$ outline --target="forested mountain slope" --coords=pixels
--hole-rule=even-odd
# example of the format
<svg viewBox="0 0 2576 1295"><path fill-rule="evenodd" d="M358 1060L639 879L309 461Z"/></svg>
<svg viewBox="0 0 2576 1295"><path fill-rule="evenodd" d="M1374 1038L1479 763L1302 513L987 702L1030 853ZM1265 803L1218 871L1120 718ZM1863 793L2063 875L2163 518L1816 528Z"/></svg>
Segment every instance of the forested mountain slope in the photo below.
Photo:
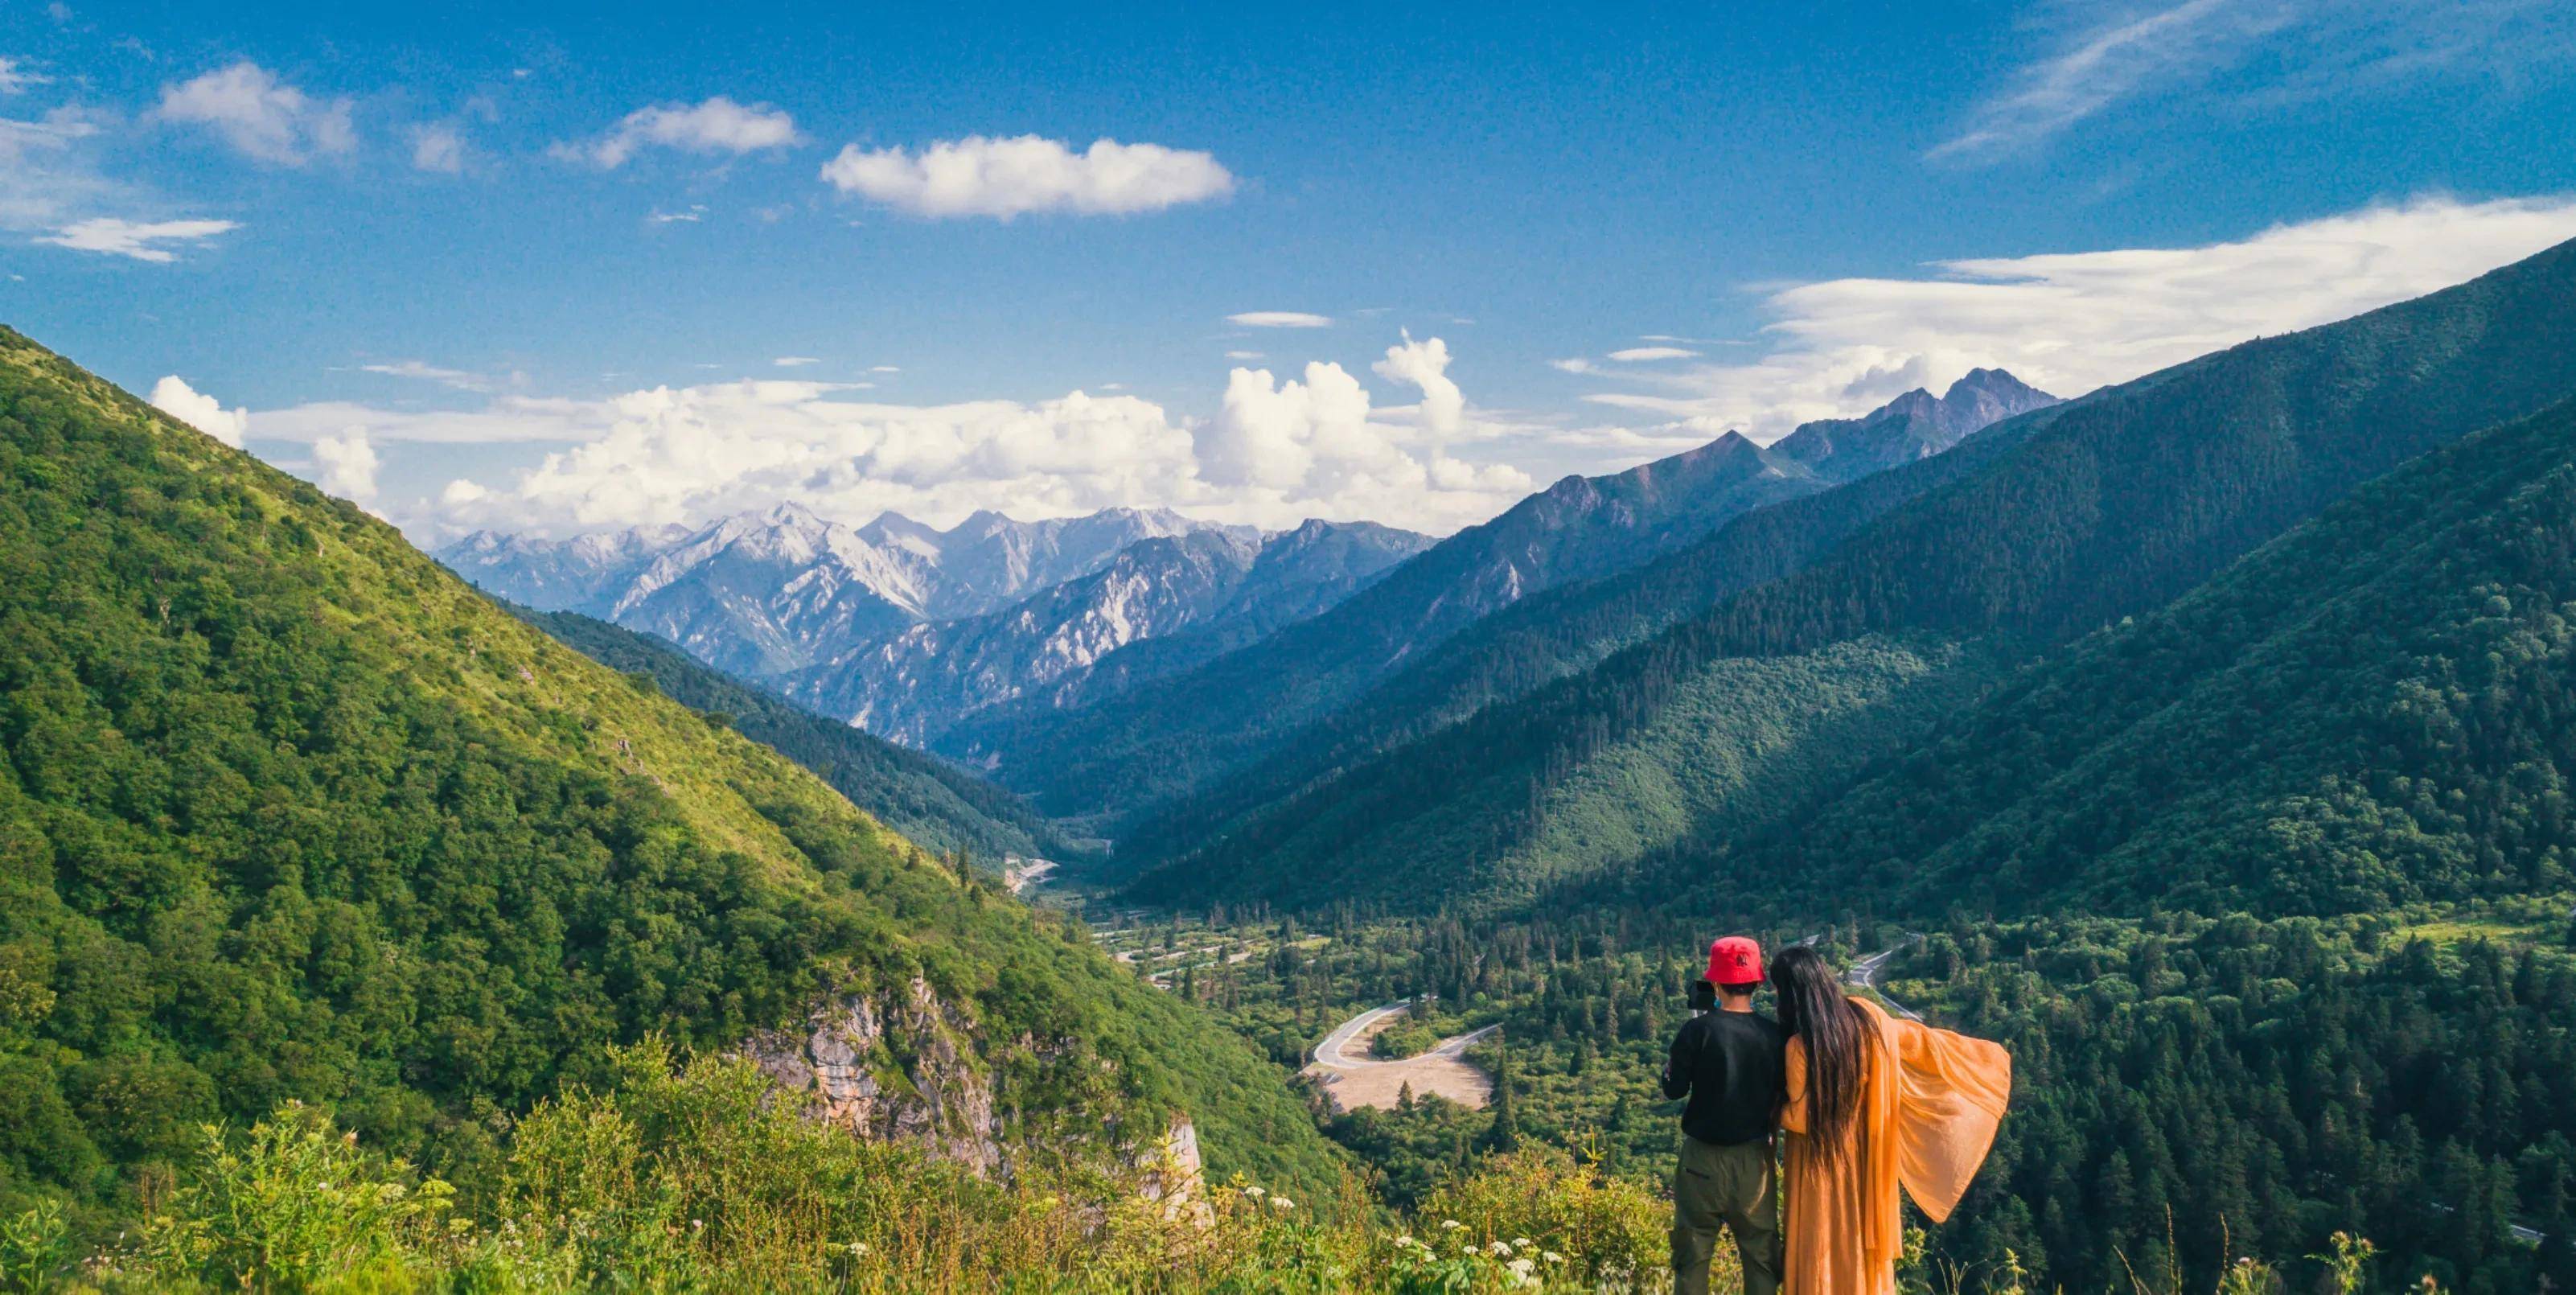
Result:
<svg viewBox="0 0 2576 1295"><path fill-rule="evenodd" d="M660 639L576 613L550 613L509 606L515 614L596 661L622 673L648 675L667 696L798 762L903 838L936 852L964 851L991 870L1007 855L1062 859L1081 852L1013 794L924 753L899 746L860 729L809 712L722 675Z"/></svg>
<svg viewBox="0 0 2576 1295"><path fill-rule="evenodd" d="M1139 893L1161 899L1254 898L1307 903L1364 892L1424 905L1466 888L1492 902L1520 902L1567 875L1626 866L1636 842L1657 840L1613 795L1552 801L1587 773L1651 737L1676 704L1717 705L1736 658L1805 658L1808 671L1826 670L1839 646L1888 638L1937 666L1943 642L1972 645L1951 660L1988 670L2003 653L2054 643L2171 600L2234 558L2408 458L2576 391L2576 243L2440 293L2306 332L2244 344L2057 409L1976 472L1888 510L1816 565L1732 597L1587 671L1322 779L1150 877ZM1618 830L1590 829L1573 860L1528 852L1566 815L1606 817ZM1730 837L1785 807L1763 800L1752 823L1702 817L1663 841ZM1413 824L1473 799L1482 831L1422 835ZM1845 746L1847 769L1904 741L1902 722ZM1757 739L1807 754L1817 748L1766 721ZM1811 686L1852 697L1817 674Z"/></svg>
<svg viewBox="0 0 2576 1295"><path fill-rule="evenodd" d="M653 1032L727 1048L770 1028L842 1021L861 1043L877 1114L923 1111L915 1087L962 1101L924 1115L923 1139L990 1158L1150 1143L1175 1112L1195 1118L1213 1170L1320 1178L1329 1160L1305 1113L1248 1047L1099 956L1079 933L925 857L785 758L564 647L494 606L377 521L153 411L14 333L0 331L0 1079L0 1205L15 1211L31 1189L101 1201L150 1183L208 1119L260 1117L289 1097L327 1104L372 1145L465 1173L485 1164L493 1121L597 1066L604 1045Z"/></svg>
<svg viewBox="0 0 2576 1295"><path fill-rule="evenodd" d="M2141 909L2151 903L2296 914L2386 910L2409 902L2561 890L2576 880L2576 826L2567 804L2576 762L2576 403L2563 403L2542 414L2480 433L2370 485L2163 610L2085 638L2062 658L2028 670L1798 829L1797 838L1748 851L1755 875L1777 865L1805 886L1882 895L1909 907Z"/></svg>
<svg viewBox="0 0 2576 1295"><path fill-rule="evenodd" d="M1149 866L1186 853L1336 771L1349 768L1494 705L1582 671L1733 594L1806 568L1878 517L1907 500L1973 473L2069 406L2059 403L1987 428L1953 450L1903 464L1839 487L1753 510L1691 545L1618 574L1542 592L1478 621L1339 709L1272 743L1272 753L1191 795L1160 806L1122 833L1118 861L1128 867Z"/></svg>
<svg viewBox="0 0 2576 1295"><path fill-rule="evenodd" d="M1059 814L1106 812L1116 819L1178 797L1263 756L1478 620L1542 591L1619 572L1685 546L1755 508L1829 488L1841 480L1955 444L1994 417L2054 401L2003 374L1982 371L1938 400L1921 391L1829 433L1803 428L1805 457L1766 449L1734 432L1687 452L1606 477L1568 477L1489 522L1460 532L1397 568L1372 588L1311 621L1133 694L1091 695L1087 710L1070 714L1017 706L956 730L940 748L965 759L993 761L996 775Z"/></svg>

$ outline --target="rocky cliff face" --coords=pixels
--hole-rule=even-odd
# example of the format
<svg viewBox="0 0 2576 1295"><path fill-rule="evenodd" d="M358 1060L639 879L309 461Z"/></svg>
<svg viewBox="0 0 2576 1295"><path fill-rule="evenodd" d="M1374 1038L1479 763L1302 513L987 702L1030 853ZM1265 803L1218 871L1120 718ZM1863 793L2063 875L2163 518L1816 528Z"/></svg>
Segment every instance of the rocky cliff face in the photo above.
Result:
<svg viewBox="0 0 2576 1295"><path fill-rule="evenodd" d="M739 1049L811 1117L871 1140L905 1143L987 1175L1006 1176L1012 1171L1012 1147L1030 1132L1011 1127L1009 1093L997 1093L992 1069L976 1055L978 1037L972 1020L918 977L901 986L828 999L816 1005L801 1028L757 1032ZM1195 1126L1182 1112L1140 1141L1111 1123L1103 1128L1098 1151L1106 1165L1132 1175L1140 1194L1184 1208L1200 1196L1202 1169ZM1073 1048L1063 1041L1023 1039L1011 1042L1053 1060L1071 1057Z"/></svg>

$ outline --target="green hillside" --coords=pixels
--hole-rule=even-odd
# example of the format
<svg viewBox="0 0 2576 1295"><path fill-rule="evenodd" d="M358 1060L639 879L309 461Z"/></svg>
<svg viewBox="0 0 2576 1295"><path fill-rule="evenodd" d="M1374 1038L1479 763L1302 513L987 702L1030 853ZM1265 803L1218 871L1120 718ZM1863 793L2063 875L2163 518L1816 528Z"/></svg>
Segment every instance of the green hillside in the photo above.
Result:
<svg viewBox="0 0 2576 1295"><path fill-rule="evenodd" d="M1883 512L1820 561L1726 599L1587 671L1313 779L1298 794L1248 814L1144 881L1140 893L1173 900L1285 898L1278 879L1330 874L1342 857L1399 858L1401 850L1302 830L1343 789L1403 785L1407 810L1357 825L1358 832L1398 841L1414 817L1472 802L1480 849L1493 850L1542 835L1561 813L1623 827L1584 833L1593 845L1553 866L1555 874L1614 871L1636 861L1627 843L1652 836L1616 797L1571 804L1556 795L1602 758L1623 758L1725 660L1810 654L1877 634L1986 643L1963 662L2049 645L2163 604L2372 477L2457 437L2576 394L2576 243L2439 293L2321 328L2241 345L2053 410L1975 471ZM1430 866L1377 884L1425 907L1478 884ZM1750 826L1719 815L1690 825L1704 846ZM1811 791L1832 786L1884 745L1861 743Z"/></svg>
<svg viewBox="0 0 2576 1295"><path fill-rule="evenodd" d="M1578 673L1735 593L1803 570L1893 507L1979 469L2068 406L2057 405L1996 425L1954 449L1830 490L1751 511L1691 545L1613 576L1535 594L1474 623L1333 713L1279 740L1270 756L1185 798L1162 806L1122 834L1118 859L1131 866L1179 856L1337 769L1357 765L1501 702Z"/></svg>
<svg viewBox="0 0 2576 1295"><path fill-rule="evenodd" d="M262 1117L287 1098L323 1104L375 1145L472 1177L509 1113L602 1065L606 1046L652 1032L715 1048L799 1019L821 996L926 992L952 1022L936 1040L888 1034L890 1083L924 1075L909 1047L964 1049L947 1078L988 1086L1008 1129L1069 1150L1154 1135L1161 1111L1195 1117L1213 1170L1317 1181L1332 1167L1306 1113L1249 1048L1099 956L1076 928L1035 914L927 857L783 757L550 639L489 603L371 518L164 417L14 333L0 331L0 1008L0 1212L41 1191L98 1203L147 1195L201 1120Z"/></svg>
<svg viewBox="0 0 2576 1295"><path fill-rule="evenodd" d="M2576 453L2576 402L2481 433L2375 482L2162 611L2086 638L2061 658L2028 671L1775 847L1804 861L1803 881L1881 893L1918 910L1957 904L2011 911L2084 904L2134 910L2149 904L2291 913L2381 912L2414 902L2555 891L2576 884L2576 825L2567 806L2576 757Z"/></svg>
<svg viewBox="0 0 2576 1295"><path fill-rule="evenodd" d="M578 613L546 613L504 604L510 611L564 643L619 672L648 675L665 694L698 712L719 717L744 735L797 761L902 837L936 852L964 851L991 870L1007 855L1064 860L1082 853L1014 795L929 755L890 743L863 730L819 716L727 677L662 640Z"/></svg>

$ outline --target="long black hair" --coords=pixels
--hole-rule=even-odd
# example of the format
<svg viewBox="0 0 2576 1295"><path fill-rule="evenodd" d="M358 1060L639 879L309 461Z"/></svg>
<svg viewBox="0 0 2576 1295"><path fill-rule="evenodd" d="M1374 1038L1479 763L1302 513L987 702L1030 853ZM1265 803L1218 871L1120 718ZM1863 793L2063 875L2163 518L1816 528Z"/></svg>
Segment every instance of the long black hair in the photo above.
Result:
<svg viewBox="0 0 2576 1295"><path fill-rule="evenodd" d="M1769 971L1783 1028L1804 1042L1807 1064L1807 1134L1829 1158L1839 1158L1859 1106L1868 1052L1876 1043L1876 1027L1861 1007L1849 999L1820 954L1805 946L1792 946L1776 956Z"/></svg>

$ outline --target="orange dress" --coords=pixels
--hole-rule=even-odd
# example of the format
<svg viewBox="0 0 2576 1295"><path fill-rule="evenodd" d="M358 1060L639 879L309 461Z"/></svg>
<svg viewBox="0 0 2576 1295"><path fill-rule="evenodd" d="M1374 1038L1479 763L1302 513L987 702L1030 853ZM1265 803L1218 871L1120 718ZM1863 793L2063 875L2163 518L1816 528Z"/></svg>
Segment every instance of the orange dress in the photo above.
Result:
<svg viewBox="0 0 2576 1295"><path fill-rule="evenodd" d="M1877 1025L1878 1044L1865 1055L1862 1090L1843 1156L1830 1159L1806 1134L1806 1057L1802 1039L1791 1038L1784 1057L1787 1100L1780 1121L1786 1143L1783 1295L1893 1295L1903 1232L1898 1187L1935 1223L1946 1219L1983 1163L2005 1112L2011 1085L2011 1057L2000 1045L1891 1016L1873 1002L1855 999Z"/></svg>

